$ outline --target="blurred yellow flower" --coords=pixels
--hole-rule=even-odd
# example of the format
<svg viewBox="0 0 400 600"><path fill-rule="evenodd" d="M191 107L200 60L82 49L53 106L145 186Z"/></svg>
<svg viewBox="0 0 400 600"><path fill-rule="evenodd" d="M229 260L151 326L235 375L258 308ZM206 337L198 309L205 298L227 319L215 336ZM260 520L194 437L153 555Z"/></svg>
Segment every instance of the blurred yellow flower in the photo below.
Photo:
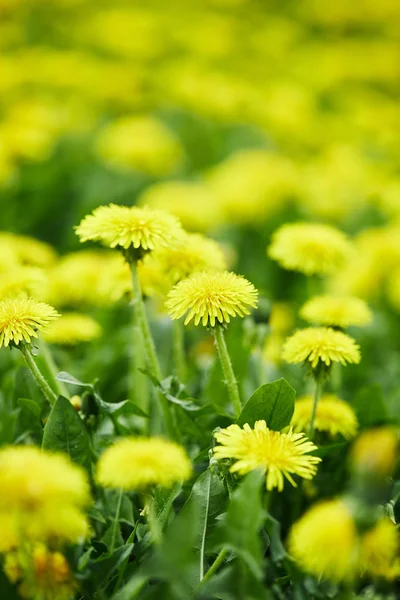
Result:
<svg viewBox="0 0 400 600"><path fill-rule="evenodd" d="M189 479L192 473L192 466L184 448L172 442L159 438L132 438L123 439L116 442L103 453L98 462L96 479L101 486L130 490L138 490L147 488L148 486L157 485L168 487L175 483Z"/></svg>
<svg viewBox="0 0 400 600"><path fill-rule="evenodd" d="M348 439L352 438L356 435L358 427L358 423L356 415L350 405L333 394L324 394L318 403L314 424L314 429L319 431L326 432L332 436L339 434ZM312 413L314 400L312 396L305 396L297 399L295 405L295 410L292 418L291 425L295 431L308 431Z"/></svg>
<svg viewBox="0 0 400 600"><path fill-rule="evenodd" d="M280 302L273 303L269 319L269 326L271 330L274 334L285 334L292 328L294 320L293 310L288 303Z"/></svg>
<svg viewBox="0 0 400 600"><path fill-rule="evenodd" d="M50 325L43 334L43 338L48 342L52 344L71 345L75 345L84 342L89 342L100 337L102 331L98 322L88 315L77 313L63 313L58 320Z"/></svg>
<svg viewBox="0 0 400 600"><path fill-rule="evenodd" d="M111 204L106 206L101 206L94 210L92 214L86 216L76 228L76 232L81 242L92 241L100 241L105 245L113 248L128 249L132 248L139 249L144 253L159 248L174 246L180 241L183 231L177 218L162 210L157 210L146 207L128 207Z"/></svg>
<svg viewBox="0 0 400 600"><path fill-rule="evenodd" d="M144 115L125 116L111 123L100 133L96 143L96 149L100 157L115 167L125 169L135 169L153 176L164 176L175 170L182 161L183 153L181 146L171 130L160 121L150 116Z"/></svg>
<svg viewBox="0 0 400 600"><path fill-rule="evenodd" d="M32 338L38 338L37 330L40 330L51 322L59 317L55 309L47 304L25 296L21 296L14 298L7 298L0 302L0 346L7 346L11 343L17 345L23 341L30 344Z"/></svg>
<svg viewBox="0 0 400 600"><path fill-rule="evenodd" d="M324 296L316 296L307 301L300 310L300 316L305 320L313 324L339 327L344 329L350 326L364 326L369 324L372 320L372 314L368 306L364 300L355 297L337 296L326 295Z"/></svg>
<svg viewBox="0 0 400 600"><path fill-rule="evenodd" d="M15 255L18 261L22 265L27 265L41 267L48 267L55 263L57 256L56 251L48 244L32 237L19 235L8 232L0 232L0 244L5 243Z"/></svg>
<svg viewBox="0 0 400 600"><path fill-rule="evenodd" d="M361 543L361 568L374 577L382 577L389 580L393 580L398 578L400 574L400 564L398 559L399 543L399 538L396 525L388 519L382 519L362 536Z"/></svg>
<svg viewBox="0 0 400 600"><path fill-rule="evenodd" d="M222 216L221 209L217 199L205 183L194 181L168 181L154 184L145 189L139 198L139 204L143 206L149 206L150 208L166 210L180 219L184 228L190 231L207 231L213 229L220 223Z"/></svg>
<svg viewBox="0 0 400 600"><path fill-rule="evenodd" d="M186 325L193 319L196 326L200 323L204 326L210 325L214 327L217 323L230 323L230 317L238 315L242 317L250 313L249 309L257 307L258 292L252 284L243 277L227 271L202 271L194 274L178 283L170 292L166 302L166 306L172 319L177 319L186 315L184 323Z"/></svg>
<svg viewBox="0 0 400 600"><path fill-rule="evenodd" d="M359 471L374 474L378 476L383 476L390 475L393 471L397 461L399 441L399 436L397 430L391 427L381 427L362 432L352 447L351 459L353 467Z"/></svg>
<svg viewBox="0 0 400 600"><path fill-rule="evenodd" d="M15 268L8 270L3 273L0 273L0 297L3 299L7 297L13 297L23 294L40 298L42 297L47 286L47 276L44 270L36 267L16 266Z"/></svg>
<svg viewBox="0 0 400 600"><path fill-rule="evenodd" d="M214 456L218 459L234 459L235 461L229 471L243 475L253 470L260 469L266 473L266 485L268 492L276 487L279 492L283 490L285 477L294 487L298 486L292 476L297 475L305 479L312 479L317 471L317 465L322 459L308 454L318 448L301 433L295 433L291 430L287 433L282 433L268 429L265 421L256 421L253 430L247 423L242 428L237 425L232 425L215 433L214 436L219 445L214 448Z"/></svg>
<svg viewBox="0 0 400 600"><path fill-rule="evenodd" d="M314 506L293 525L290 533L288 542L289 552L305 571L309 572L316 577L338 582L352 580L357 573L359 557L357 531L350 511L343 500L334 500L324 501Z"/></svg>
<svg viewBox="0 0 400 600"><path fill-rule="evenodd" d="M319 363L323 363L328 367L334 362L338 362L345 366L347 362L358 364L361 359L359 347L356 343L353 338L339 331L326 327L316 327L303 329L298 331L288 338L286 340L283 348L282 357L285 362L295 364L308 361L313 369L317 367Z"/></svg>
<svg viewBox="0 0 400 600"><path fill-rule="evenodd" d="M352 246L346 235L340 231L328 225L309 223L285 224L274 233L268 251L268 255L286 269L299 271L307 275L317 274L322 275L330 274L344 265L351 255L352 251Z"/></svg>

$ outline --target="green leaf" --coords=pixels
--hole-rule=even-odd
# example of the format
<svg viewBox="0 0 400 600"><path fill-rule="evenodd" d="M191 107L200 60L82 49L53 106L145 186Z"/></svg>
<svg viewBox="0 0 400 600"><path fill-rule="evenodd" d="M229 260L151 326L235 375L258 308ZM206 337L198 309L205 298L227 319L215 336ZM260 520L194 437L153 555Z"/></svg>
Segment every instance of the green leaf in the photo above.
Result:
<svg viewBox="0 0 400 600"><path fill-rule="evenodd" d="M262 505L261 485L266 482L264 474L260 471L253 471L246 476L238 487L233 493L227 511L223 516L220 524L216 532L215 541L218 548L227 547L244 560L255 577L260 580L263 575L262 564L263 556L260 532L265 515Z"/></svg>
<svg viewBox="0 0 400 600"><path fill-rule="evenodd" d="M270 539L270 551L273 562L280 562L286 558L287 554L282 542L281 537L281 526L278 520L277 520L268 512L265 524L265 529L267 532Z"/></svg>
<svg viewBox="0 0 400 600"><path fill-rule="evenodd" d="M244 407L237 421L238 425L242 426L247 422L252 428L257 420L265 420L269 428L278 431L289 425L294 411L294 407L296 392L283 378L274 382L266 384L258 388L250 398Z"/></svg>
<svg viewBox="0 0 400 600"><path fill-rule="evenodd" d="M43 435L42 447L47 450L65 452L70 456L71 460L86 467L90 465L90 448L88 435L83 422L69 400L61 396L59 396L52 409L45 427Z"/></svg>
<svg viewBox="0 0 400 600"><path fill-rule="evenodd" d="M353 402L353 406L360 424L363 427L367 427L387 422L388 416L387 408L385 404L383 393L381 386L377 384L373 384L363 388L356 394Z"/></svg>
<svg viewBox="0 0 400 600"><path fill-rule="evenodd" d="M56 379L56 380L73 385L80 387L89 388L93 389L93 384L90 384L82 382L67 372L62 371L57 374Z"/></svg>
<svg viewBox="0 0 400 600"><path fill-rule="evenodd" d="M37 418L40 418L41 412L41 408L38 403L33 400L26 398L18 398L18 405L27 410L31 413Z"/></svg>

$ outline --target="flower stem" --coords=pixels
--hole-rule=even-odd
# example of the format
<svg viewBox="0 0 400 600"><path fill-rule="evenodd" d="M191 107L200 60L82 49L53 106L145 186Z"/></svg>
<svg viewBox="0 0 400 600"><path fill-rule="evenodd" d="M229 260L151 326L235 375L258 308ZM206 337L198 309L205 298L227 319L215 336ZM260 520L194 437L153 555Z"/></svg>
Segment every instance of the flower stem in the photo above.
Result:
<svg viewBox="0 0 400 600"><path fill-rule="evenodd" d="M320 376L315 379L315 389L313 403L312 411L309 425L308 434L309 439L313 439L314 433L314 427L317 409L318 404L320 399L322 395L323 388L323 384L322 377Z"/></svg>
<svg viewBox="0 0 400 600"><path fill-rule="evenodd" d="M180 381L184 382L186 378L187 372L185 356L184 339L184 331L181 320L173 320L173 347L174 365L175 371Z"/></svg>
<svg viewBox="0 0 400 600"><path fill-rule="evenodd" d="M41 352L42 357L46 367L59 394L68 399L71 397L64 383L56 379L59 370L56 364L50 349L47 343L42 339L41 339L39 343L39 348Z"/></svg>
<svg viewBox="0 0 400 600"><path fill-rule="evenodd" d="M124 493L122 489L120 489L118 495L118 497L116 511L113 523L112 533L111 534L110 553L111 555L114 551L116 542L117 534L119 527L119 521L122 502L123 494Z"/></svg>
<svg viewBox="0 0 400 600"><path fill-rule="evenodd" d="M162 380L162 375L160 366L154 343L147 318L137 269L137 263L132 260L131 265L134 305L134 309L136 312L137 323L141 330L148 365L151 372L158 380ZM170 438L174 438L174 425L172 416L168 402L160 392L158 395L162 411L164 416L166 432Z"/></svg>
<svg viewBox="0 0 400 600"><path fill-rule="evenodd" d="M195 589L196 593L209 581L218 570L224 561L228 552L228 548L222 548L216 559L210 568Z"/></svg>
<svg viewBox="0 0 400 600"><path fill-rule="evenodd" d="M27 344L22 343L18 346L23 356L27 366L31 372L36 382L44 395L50 404L53 405L57 399L57 395L53 391L44 377L40 371L33 357L29 347Z"/></svg>
<svg viewBox="0 0 400 600"><path fill-rule="evenodd" d="M213 328L213 332L225 380L229 394L236 416L239 416L242 408L240 399L239 390L226 344L223 328L218 325Z"/></svg>

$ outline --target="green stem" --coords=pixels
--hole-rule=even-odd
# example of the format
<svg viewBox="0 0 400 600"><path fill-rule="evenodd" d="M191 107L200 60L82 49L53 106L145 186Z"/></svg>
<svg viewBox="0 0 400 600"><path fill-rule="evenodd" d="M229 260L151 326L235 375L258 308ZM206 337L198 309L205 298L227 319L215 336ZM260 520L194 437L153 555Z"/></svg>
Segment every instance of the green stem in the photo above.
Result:
<svg viewBox="0 0 400 600"><path fill-rule="evenodd" d="M228 552L228 548L223 548L218 555L216 559L210 568L196 587L195 590L196 593L212 578L224 561Z"/></svg>
<svg viewBox="0 0 400 600"><path fill-rule="evenodd" d="M155 545L160 545L162 541L162 530L155 511L153 498L150 498L146 504L146 513L147 521L151 535L153 541Z"/></svg>
<svg viewBox="0 0 400 600"><path fill-rule="evenodd" d="M120 489L118 495L117 506L115 516L113 523L112 534L111 533L110 555L114 552L117 534L119 527L119 521L122 502L123 494L124 493L122 489Z"/></svg>
<svg viewBox="0 0 400 600"><path fill-rule="evenodd" d="M173 347L174 367L177 375L180 381L183 382L186 380L187 372L185 356L184 337L184 329L181 320L173 320Z"/></svg>
<svg viewBox="0 0 400 600"><path fill-rule="evenodd" d="M132 279L134 303L134 309L136 312L137 323L140 328L142 333L147 362L151 372L160 382L162 375L160 366L154 343L147 318L137 269L137 264L134 260L131 264ZM172 416L168 402L163 394L159 393L158 396L162 411L164 416L166 432L170 438L174 438L174 425Z"/></svg>
<svg viewBox="0 0 400 600"><path fill-rule="evenodd" d="M213 328L213 332L224 376L228 391L236 416L240 415L242 408L240 399L239 390L228 351L224 335L223 326L218 325Z"/></svg>
<svg viewBox="0 0 400 600"><path fill-rule="evenodd" d="M309 425L308 434L309 439L313 439L314 433L314 427L317 409L318 404L320 399L322 395L323 388L323 384L322 377L318 376L315 381L315 389L313 403L312 411Z"/></svg>
<svg viewBox="0 0 400 600"><path fill-rule="evenodd" d="M52 354L48 345L44 340L40 340L39 345L41 352L43 360L49 373L50 374L55 387L57 390L59 395L61 395L68 399L71 397L64 383L56 379L59 370L55 362Z"/></svg>
<svg viewBox="0 0 400 600"><path fill-rule="evenodd" d="M31 372L35 380L45 397L52 406L57 400L57 395L53 391L40 371L32 355L29 347L27 344L21 343L18 347L21 352L23 356L27 366Z"/></svg>

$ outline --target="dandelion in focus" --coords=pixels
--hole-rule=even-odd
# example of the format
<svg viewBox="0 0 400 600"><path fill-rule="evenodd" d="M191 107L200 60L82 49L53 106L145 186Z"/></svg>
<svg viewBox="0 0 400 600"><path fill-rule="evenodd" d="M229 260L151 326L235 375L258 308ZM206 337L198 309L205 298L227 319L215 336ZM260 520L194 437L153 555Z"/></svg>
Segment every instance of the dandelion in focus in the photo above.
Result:
<svg viewBox="0 0 400 600"><path fill-rule="evenodd" d="M215 433L214 436L219 444L214 449L214 456L218 459L231 459L235 461L229 471L243 475L255 469L262 469L266 475L266 487L268 491L277 488L279 492L283 490L285 477L293 486L297 486L293 476L297 475L304 479L310 480L315 476L320 458L309 454L318 448L301 433L295 433L291 430L287 433L282 433L268 429L265 421L256 421L253 430L247 423L242 428L237 425L232 425Z"/></svg>
<svg viewBox="0 0 400 600"><path fill-rule="evenodd" d="M364 326L369 324L372 320L372 314L368 306L364 300L354 297L317 296L306 302L300 310L300 316L305 320L313 324L336 327L345 329L350 326Z"/></svg>
<svg viewBox="0 0 400 600"><path fill-rule="evenodd" d="M314 422L314 429L321 432L324 432L333 437L339 434L348 439L352 438L356 435L358 427L357 417L349 404L332 394L323 394L317 406ZM296 400L294 413L292 418L291 425L295 431L308 431L310 426L314 400L312 396L304 396Z"/></svg>
<svg viewBox="0 0 400 600"><path fill-rule="evenodd" d="M346 262L352 254L352 245L346 235L339 230L328 225L308 223L285 224L274 233L271 243L268 249L268 255L279 263L284 269L298 271L307 275L328 275L340 269Z"/></svg>
<svg viewBox="0 0 400 600"><path fill-rule="evenodd" d="M58 344L62 345L73 346L78 344L92 341L100 337L102 331L98 322L88 315L77 313L63 313L60 318L49 326L43 335L44 340L51 344Z"/></svg>
<svg viewBox="0 0 400 600"><path fill-rule="evenodd" d="M337 499L322 502L314 506L294 524L289 535L288 546L290 553L303 569L318 578L322 578L335 582L350 581L356 576L359 564L358 543L357 531L350 510L344 501Z"/></svg>

